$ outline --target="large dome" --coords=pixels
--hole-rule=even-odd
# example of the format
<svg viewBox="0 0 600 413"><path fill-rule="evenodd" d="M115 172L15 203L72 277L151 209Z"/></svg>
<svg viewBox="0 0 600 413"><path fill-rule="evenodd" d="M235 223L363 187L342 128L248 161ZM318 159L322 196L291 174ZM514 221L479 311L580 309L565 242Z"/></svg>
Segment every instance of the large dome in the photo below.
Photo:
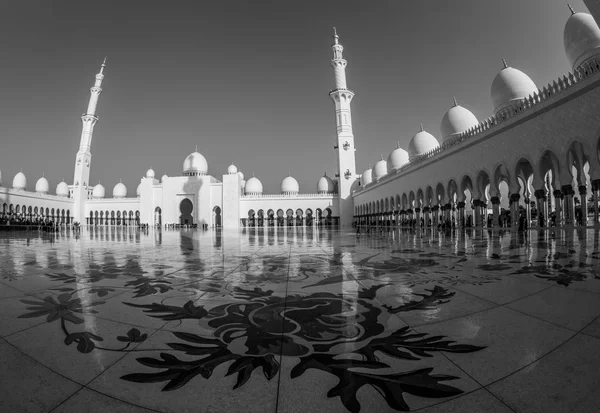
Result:
<svg viewBox="0 0 600 413"><path fill-rule="evenodd" d="M372 171L372 177L374 180L378 180L384 176L387 175L387 162L383 159L382 155L382 159L378 161Z"/></svg>
<svg viewBox="0 0 600 413"><path fill-rule="evenodd" d="M63 181L59 183L56 188L56 194L57 196L66 197L69 195L69 191L68 184L65 182Z"/></svg>
<svg viewBox="0 0 600 413"><path fill-rule="evenodd" d="M104 198L105 196L105 189L100 183L96 185L93 190L92 195L93 198Z"/></svg>
<svg viewBox="0 0 600 413"><path fill-rule="evenodd" d="M370 166L369 165L369 169L365 170L362 175L362 185L365 186L371 183L372 181L372 170Z"/></svg>
<svg viewBox="0 0 600 413"><path fill-rule="evenodd" d="M233 164L230 164L227 171L228 174L234 174L238 173L238 171L237 167Z"/></svg>
<svg viewBox="0 0 600 413"><path fill-rule="evenodd" d="M208 169L207 161L203 155L196 151L186 157L183 164L183 174L187 176L191 176L204 175L207 173Z"/></svg>
<svg viewBox="0 0 600 413"><path fill-rule="evenodd" d="M298 194L299 192L299 185L296 179L291 176L285 177L281 184L281 193L284 194Z"/></svg>
<svg viewBox="0 0 600 413"><path fill-rule="evenodd" d="M586 13L574 13L568 18L564 31L564 45L567 58L572 68L575 69L587 60L592 57L600 54L600 29L592 16Z"/></svg>
<svg viewBox="0 0 600 413"><path fill-rule="evenodd" d="M166 183L164 182L168 179L168 175L164 174L161 178L161 183Z"/></svg>
<svg viewBox="0 0 600 413"><path fill-rule="evenodd" d="M526 74L519 70L511 67L505 67L497 74L492 83L491 90L491 97L494 108L494 112L497 113L501 110L537 92L538 88L535 84Z"/></svg>
<svg viewBox="0 0 600 413"><path fill-rule="evenodd" d="M44 177L40 177L36 183L35 188L35 192L42 194L47 194L49 191L49 184L48 180Z"/></svg>
<svg viewBox="0 0 600 413"><path fill-rule="evenodd" d="M15 176L13 180L13 185L11 186L15 189L23 189L23 191L26 187L26 179L25 175L21 172L20 172L15 175Z"/></svg>
<svg viewBox="0 0 600 413"><path fill-rule="evenodd" d="M122 183L120 182L115 185L113 189L113 198L125 198L127 195L127 191L126 186Z"/></svg>
<svg viewBox="0 0 600 413"><path fill-rule="evenodd" d="M388 157L387 164L388 169L388 173L394 170L396 170L409 163L409 156L407 151L401 148L398 141L397 148L392 151Z"/></svg>
<svg viewBox="0 0 600 413"><path fill-rule="evenodd" d="M262 184L258 178L254 177L253 177L246 181L245 188L245 194L253 195L262 194L263 190L263 188Z"/></svg>
<svg viewBox="0 0 600 413"><path fill-rule="evenodd" d="M322 194L329 194L334 193L334 184L333 179L329 178L326 174L320 178L317 183L317 193Z"/></svg>
<svg viewBox="0 0 600 413"><path fill-rule="evenodd" d="M414 158L427 153L439 146L439 143L435 137L429 133L423 130L421 125L421 130L416 134L413 137L409 143L408 147L408 151L409 159L411 163Z"/></svg>
<svg viewBox="0 0 600 413"><path fill-rule="evenodd" d="M443 117L441 123L441 131L442 141L446 141L448 139L458 135L463 132L479 124L477 119L473 113L467 109L459 105L455 102L454 106L447 111Z"/></svg>

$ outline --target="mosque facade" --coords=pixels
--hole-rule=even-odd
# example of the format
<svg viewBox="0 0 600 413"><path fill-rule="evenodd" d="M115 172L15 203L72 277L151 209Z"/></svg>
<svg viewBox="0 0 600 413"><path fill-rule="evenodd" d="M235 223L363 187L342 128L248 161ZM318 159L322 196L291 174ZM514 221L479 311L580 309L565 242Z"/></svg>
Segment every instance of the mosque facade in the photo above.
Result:
<svg viewBox="0 0 600 413"><path fill-rule="evenodd" d="M209 175L207 159L196 150L184 159L181 175L156 177L152 169L147 171L133 194L120 182L114 186L109 198L103 185L90 186L92 137L98 119L96 112L104 77L105 61L95 79L86 113L82 117L82 132L71 184L60 182L52 195L47 178L39 178L33 191L27 190L27 179L22 171L16 174L10 188L0 179L0 217L4 220L47 220L63 224L78 222L84 225L136 225L195 224L235 229L248 226L377 225L397 225L406 220L436 224L441 220L463 225L483 226L487 219L494 227L500 224L501 206L507 206L514 226L523 210L529 225L547 226L551 217L555 226L598 223L598 199L600 189L600 30L598 26L600 7L595 0L587 0L591 14L572 12L564 28L564 48L573 71L540 88L525 73L505 63L490 87L494 113L481 121L456 101L441 119L440 140L420 127L405 150L399 146L361 174L357 173L351 107L354 94L347 86L342 46L335 31L331 62L336 87L329 93L334 105L336 132L333 146L337 172L334 177L321 176L313 193L300 193L298 182L291 176L283 179L280 194L266 194L258 177L247 178L232 164L220 178ZM591 219L587 213L577 215L577 211L591 211ZM508 188L503 195L500 187Z"/></svg>

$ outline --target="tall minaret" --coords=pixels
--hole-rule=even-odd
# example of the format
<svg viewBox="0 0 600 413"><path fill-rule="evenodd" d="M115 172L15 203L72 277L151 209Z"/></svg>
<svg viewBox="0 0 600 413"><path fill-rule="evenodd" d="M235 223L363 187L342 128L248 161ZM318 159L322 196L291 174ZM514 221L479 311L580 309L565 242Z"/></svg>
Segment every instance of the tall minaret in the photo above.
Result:
<svg viewBox="0 0 600 413"><path fill-rule="evenodd" d="M90 173L91 157L91 145L94 127L99 118L95 116L99 96L102 91L101 85L104 77L103 71L106 65L106 57L101 66L100 71L96 76L95 84L90 90L91 95L86 113L82 115L82 130L79 150L76 156L76 162L74 171L73 188L74 207L73 216L73 220L81 223L85 223L85 201L88 196L88 189Z"/></svg>
<svg viewBox="0 0 600 413"><path fill-rule="evenodd" d="M353 218L353 200L351 195L354 188L354 184L357 178L356 170L354 136L352 130L351 109L350 104L354 95L354 93L346 87L346 80L345 69L347 65L347 61L342 57L343 47L339 42L339 38L334 26L334 44L332 45L333 57L331 64L334 69L335 83L335 89L329 93L335 104L336 124L336 139L334 144L334 148L336 152L338 176L338 190L340 206L340 225L351 225Z"/></svg>

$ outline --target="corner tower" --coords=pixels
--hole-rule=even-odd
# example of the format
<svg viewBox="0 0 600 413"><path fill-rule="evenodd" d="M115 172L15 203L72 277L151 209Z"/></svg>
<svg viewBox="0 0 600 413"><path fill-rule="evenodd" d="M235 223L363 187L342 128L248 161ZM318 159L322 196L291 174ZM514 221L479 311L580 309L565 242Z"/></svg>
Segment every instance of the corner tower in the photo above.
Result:
<svg viewBox="0 0 600 413"><path fill-rule="evenodd" d="M353 207L352 191L356 180L356 170L354 136L352 131L351 102L354 96L353 92L347 88L345 70L348 62L343 58L343 47L339 42L339 37L334 26L334 44L332 45L333 57L331 64L334 70L335 88L329 94L333 101L335 106L336 130L336 138L334 144L334 149L336 153L338 184L338 191L340 214L340 225L344 226L352 224L354 212Z"/></svg>
<svg viewBox="0 0 600 413"><path fill-rule="evenodd" d="M84 222L85 206L85 201L88 197L88 189L90 173L91 157L91 145L94 127L98 120L96 116L96 109L99 96L102 91L101 85L104 77L103 71L106 65L106 58L105 58L98 73L95 78L95 84L90 90L91 95L86 113L82 115L82 130L79 149L76 157L76 161L74 170L73 187L74 208L73 215L73 220L77 222Z"/></svg>

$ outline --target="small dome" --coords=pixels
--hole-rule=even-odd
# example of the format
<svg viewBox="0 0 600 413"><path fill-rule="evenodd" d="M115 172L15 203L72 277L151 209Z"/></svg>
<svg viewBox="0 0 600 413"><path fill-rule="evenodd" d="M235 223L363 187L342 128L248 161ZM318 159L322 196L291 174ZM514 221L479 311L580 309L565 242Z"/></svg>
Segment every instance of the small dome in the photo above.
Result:
<svg viewBox="0 0 600 413"><path fill-rule="evenodd" d="M299 192L299 185L296 179L290 176L289 176L285 178L284 179L281 184L281 193L284 194L298 194Z"/></svg>
<svg viewBox="0 0 600 413"><path fill-rule="evenodd" d="M369 169L365 170L365 171L362 175L362 185L365 186L371 183L372 181L372 170L369 166Z"/></svg>
<svg viewBox="0 0 600 413"><path fill-rule="evenodd" d="M383 158L382 154L382 159L378 161L372 171L372 177L374 180L378 180L384 176L387 175L388 170L387 163Z"/></svg>
<svg viewBox="0 0 600 413"><path fill-rule="evenodd" d="M126 186L122 183L120 182L115 185L113 189L113 198L125 198L127 195L127 191Z"/></svg>
<svg viewBox="0 0 600 413"><path fill-rule="evenodd" d="M514 68L506 66L497 74L492 83L491 90L491 97L494 108L494 112L497 113L501 110L513 104L522 100L530 95L537 93L538 89L534 82L523 72Z"/></svg>
<svg viewBox="0 0 600 413"><path fill-rule="evenodd" d="M569 63L574 70L590 58L600 54L600 29L592 16L586 13L574 13L568 18L564 31L564 44L565 50Z"/></svg>
<svg viewBox="0 0 600 413"><path fill-rule="evenodd" d="M325 175L321 177L318 181L317 186L317 193L322 194L329 194L334 193L334 183L332 179L330 178L325 174Z"/></svg>
<svg viewBox="0 0 600 413"><path fill-rule="evenodd" d="M203 155L196 151L187 156L183 164L183 174L189 176L194 175L204 175L207 173L208 169L207 161Z"/></svg>
<svg viewBox="0 0 600 413"><path fill-rule="evenodd" d="M245 188L246 182L246 181L242 179L240 182L240 185L242 189Z"/></svg>
<svg viewBox="0 0 600 413"><path fill-rule="evenodd" d="M401 148L398 141L397 148L392 151L388 157L387 163L388 173L396 170L409 163L409 156L407 151Z"/></svg>
<svg viewBox="0 0 600 413"><path fill-rule="evenodd" d="M240 178L241 181L244 181L244 174L240 171L237 172L237 173Z"/></svg>
<svg viewBox="0 0 600 413"><path fill-rule="evenodd" d="M25 175L21 172L20 172L15 175L15 176L13 180L13 185L11 186L15 189L23 189L23 191L26 187L26 179Z"/></svg>
<svg viewBox="0 0 600 413"><path fill-rule="evenodd" d="M227 172L229 174L234 174L238 173L238 170L236 166L232 164L230 165L229 166Z"/></svg>
<svg viewBox="0 0 600 413"><path fill-rule="evenodd" d="M136 196L139 198L141 195L141 189L142 185L141 183L139 184L138 185L136 189Z"/></svg>
<svg viewBox="0 0 600 413"><path fill-rule="evenodd" d="M446 141L448 139L458 135L463 132L473 127L478 125L479 122L472 112L465 108L457 104L455 99L455 105L447 111L443 117L441 123L441 131L442 141Z"/></svg>
<svg viewBox="0 0 600 413"><path fill-rule="evenodd" d="M165 183L165 182L168 177L168 175L164 174L161 178L161 182L164 183Z"/></svg>
<svg viewBox="0 0 600 413"><path fill-rule="evenodd" d="M105 189L100 183L96 185L93 190L92 195L93 198L104 198L105 196Z"/></svg>
<svg viewBox="0 0 600 413"><path fill-rule="evenodd" d="M48 180L44 177L40 177L36 183L35 188L35 192L43 194L47 194L49 191L49 184Z"/></svg>
<svg viewBox="0 0 600 413"><path fill-rule="evenodd" d="M408 151L409 159L411 163L414 158L427 153L436 148L439 147L439 143L435 137L429 133L423 130L423 128L421 125L421 130L416 134L413 137L409 143L408 147Z"/></svg>
<svg viewBox="0 0 600 413"><path fill-rule="evenodd" d="M59 183L56 188L56 194L57 196L66 197L69 195L69 191L68 184L65 182L63 181Z"/></svg>
<svg viewBox="0 0 600 413"><path fill-rule="evenodd" d="M254 177L252 177L246 182L245 187L245 193L248 194L262 194L263 190L263 188L262 184L258 178Z"/></svg>
<svg viewBox="0 0 600 413"><path fill-rule="evenodd" d="M149 169L146 173L146 178L153 178L155 177L155 173L153 169Z"/></svg>

